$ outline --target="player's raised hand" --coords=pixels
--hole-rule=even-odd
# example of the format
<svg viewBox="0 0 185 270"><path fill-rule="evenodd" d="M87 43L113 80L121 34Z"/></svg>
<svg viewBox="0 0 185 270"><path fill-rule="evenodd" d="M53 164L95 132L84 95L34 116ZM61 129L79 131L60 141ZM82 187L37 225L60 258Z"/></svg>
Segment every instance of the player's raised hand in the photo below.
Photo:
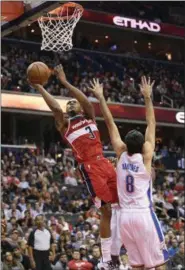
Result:
<svg viewBox="0 0 185 270"><path fill-rule="evenodd" d="M41 87L43 86L40 84L36 84L29 81L31 80L27 79L28 84L32 86L34 89L39 90L40 86Z"/></svg>
<svg viewBox="0 0 185 270"><path fill-rule="evenodd" d="M98 100L99 99L103 97L103 84L100 84L99 79L92 79L94 80L90 82L90 86L92 86L88 88L95 96Z"/></svg>
<svg viewBox="0 0 185 270"><path fill-rule="evenodd" d="M60 82L65 82L67 80L66 77L62 64L58 65L54 68L54 74L62 81Z"/></svg>
<svg viewBox="0 0 185 270"><path fill-rule="evenodd" d="M152 92L152 90L153 86L155 82L154 80L151 84L150 80L150 76L148 79L148 82L145 76L142 76L141 80L141 84L139 85L140 87L141 93L142 93L145 98L146 96L146 98L151 96Z"/></svg>

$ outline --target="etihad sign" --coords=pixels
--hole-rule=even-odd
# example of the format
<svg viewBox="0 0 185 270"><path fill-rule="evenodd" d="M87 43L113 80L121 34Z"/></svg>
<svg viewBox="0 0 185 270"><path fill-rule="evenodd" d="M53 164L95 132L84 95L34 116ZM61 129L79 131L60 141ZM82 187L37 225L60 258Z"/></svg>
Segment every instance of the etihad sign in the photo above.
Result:
<svg viewBox="0 0 185 270"><path fill-rule="evenodd" d="M161 30L161 28L159 24L157 23L141 20L130 18L122 17L118 16L114 16L116 17L113 17L113 21L115 25L123 27L135 29L142 30L147 30L151 32L160 32Z"/></svg>
<svg viewBox="0 0 185 270"><path fill-rule="evenodd" d="M185 113L183 112L178 112L176 115L176 119L178 123L185 123Z"/></svg>

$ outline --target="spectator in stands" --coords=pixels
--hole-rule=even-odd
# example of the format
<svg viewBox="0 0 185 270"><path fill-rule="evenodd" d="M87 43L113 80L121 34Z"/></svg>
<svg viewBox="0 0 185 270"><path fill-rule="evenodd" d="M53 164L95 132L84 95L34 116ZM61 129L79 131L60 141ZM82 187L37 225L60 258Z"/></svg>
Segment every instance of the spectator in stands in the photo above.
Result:
<svg viewBox="0 0 185 270"><path fill-rule="evenodd" d="M19 270L24 270L24 268L22 264L14 259L12 253L10 252L6 252L4 258L3 264L2 267L3 265L2 269L5 270L10 270L14 269Z"/></svg>
<svg viewBox="0 0 185 270"><path fill-rule="evenodd" d="M184 251L184 242L181 242L179 246L179 250L178 251L173 258L172 262L172 266L176 268L177 269L184 269L185 263L184 254L185 256Z"/></svg>
<svg viewBox="0 0 185 270"><path fill-rule="evenodd" d="M25 197L21 197L20 199L20 203L19 201L18 206L21 212L24 212L26 209L26 204Z"/></svg>
<svg viewBox="0 0 185 270"><path fill-rule="evenodd" d="M172 257L178 252L178 243L176 238L175 237L172 241L172 245L170 249L169 250L169 256Z"/></svg>
<svg viewBox="0 0 185 270"><path fill-rule="evenodd" d="M100 247L96 245L94 247L93 245L92 252L92 258L88 261L93 264L94 267L93 270L97 269L97 266L101 258L101 254Z"/></svg>
<svg viewBox="0 0 185 270"><path fill-rule="evenodd" d="M9 209L6 214L5 214L8 221L11 217L15 217L17 221L18 220L22 218L22 216L20 210L18 210L16 204L14 203L12 203L10 211Z"/></svg>
<svg viewBox="0 0 185 270"><path fill-rule="evenodd" d="M68 261L72 260L73 256L73 246L70 244L66 244L64 247L65 249L68 260Z"/></svg>
<svg viewBox="0 0 185 270"><path fill-rule="evenodd" d="M90 263L86 261L80 260L80 254L79 250L74 250L73 253L73 259L71 261L70 260L68 264L69 270L89 270L93 269L93 265Z"/></svg>
<svg viewBox="0 0 185 270"><path fill-rule="evenodd" d="M13 250L13 248L18 246L18 242L20 235L19 231L17 229L13 229L11 233L10 234L10 238L7 238L7 239L10 244L12 248Z"/></svg>
<svg viewBox="0 0 185 270"><path fill-rule="evenodd" d="M14 230L17 230L21 235L23 232L21 226L17 223L16 218L17 217L11 217L8 223L7 224L7 232L8 234Z"/></svg>
<svg viewBox="0 0 185 270"><path fill-rule="evenodd" d="M128 262L128 256L126 255L122 255L121 258L121 263L119 269L120 270L131 270L131 268Z"/></svg>
<svg viewBox="0 0 185 270"><path fill-rule="evenodd" d="M61 215L58 219L58 228L61 232L68 231L69 231L69 224L66 222L64 217L62 216Z"/></svg>
<svg viewBox="0 0 185 270"><path fill-rule="evenodd" d="M74 248L75 249L79 249L82 244L83 244L83 235L81 231L78 231L76 234L76 240L73 246Z"/></svg>
<svg viewBox="0 0 185 270"><path fill-rule="evenodd" d="M26 179L29 183L31 190L21 192L21 189L13 188L2 186L2 237L1 241L2 245L2 255L7 252L11 252L14 247L14 257L16 260L17 247L21 249L21 254L28 255L28 249L26 241L33 230L34 224L34 219L39 213L44 213L48 227L52 226L52 230L55 235L55 242L52 248L56 249L57 254L56 258L50 250L50 262L52 262L52 268L61 266L61 262L64 268L67 256L67 263L73 259L72 256L74 248L77 248L82 260L75 260L74 267L76 267L76 261L83 267L86 260L93 265L90 269L97 270L96 267L101 255L99 247L99 212L92 206L93 205L75 173L74 176L77 182L77 186L73 187L64 187L64 177L74 171L73 165L74 159L67 150L61 152L61 157L59 161L56 159L56 165L51 167L49 176L44 174L46 171L44 160L44 156L34 153L27 153L29 160L35 160L33 168L28 165L24 165L26 161L24 151L17 151L11 155L7 154L2 155L4 163L10 163L13 156L16 156L16 164L18 165L15 170L15 175L21 180L21 174L28 166L31 173L31 178ZM184 226L184 200L183 196L184 192L184 177L181 173L177 172L170 174L165 171L160 171L156 170L156 179L154 183L154 207L160 207L160 216L165 220L162 220L162 228L164 232L167 246L172 250L172 256L176 245L178 250L175 255L171 258L172 262L177 255L181 253L181 243L184 239L183 224ZM54 200L54 195L60 199L54 204L62 207L59 218L57 213L52 212L52 216L47 212L50 208L51 200ZM6 177L9 177L10 173L6 166L2 166L2 174L6 173ZM62 167L59 173L55 174L56 167ZM12 230L20 232L12 236ZM129 265L123 263L127 270ZM13 246L9 245L14 238ZM159 152L162 147L162 142L159 148ZM68 158L70 158L70 164L68 164ZM39 170L40 176L36 175ZM175 246L174 238L177 241ZM175 216L174 221L171 216ZM107 146L110 143L106 142ZM14 211L12 217L12 210ZM7 232L9 237L6 236ZM61 253L63 254L60 258Z"/></svg>
<svg viewBox="0 0 185 270"><path fill-rule="evenodd" d="M28 248L27 241L22 239L22 241L21 239L18 243L19 249L20 247L21 254L27 255L28 257Z"/></svg>
<svg viewBox="0 0 185 270"><path fill-rule="evenodd" d="M89 257L87 247L86 245L82 245L82 247L81 245L79 250L80 252L80 256L81 260L85 261L89 261Z"/></svg>
<svg viewBox="0 0 185 270"><path fill-rule="evenodd" d="M23 253L19 247L15 247L13 250L13 255L15 260L23 265L24 269L25 270L31 270L31 265L29 257Z"/></svg>
<svg viewBox="0 0 185 270"><path fill-rule="evenodd" d="M67 270L69 269L67 265L68 263L67 257L65 253L65 252L62 253L58 255L60 255L59 257L59 261L58 259L55 265L52 265L52 269L55 270Z"/></svg>
<svg viewBox="0 0 185 270"><path fill-rule="evenodd" d="M11 252L13 248L12 247L11 245L6 238L6 237L5 233L2 233L1 231L1 257L2 257L4 256L6 252Z"/></svg>
<svg viewBox="0 0 185 270"><path fill-rule="evenodd" d="M132 59L125 57L106 56L81 52L66 53L68 58L68 65L66 69L69 77L74 81L73 84L81 89L88 97L92 101L96 101L95 97L90 93L89 93L87 85L90 78L95 77L100 77L105 86L105 95L108 102L134 103L139 104L143 104L143 99L136 86L139 79L143 72L143 65L145 68L147 73L156 80L156 85L154 88L154 103L158 106L172 106L172 102L174 106L179 108L184 105L182 101L183 93L183 89L182 85L183 81L183 67L166 63L157 62L152 60L148 61L148 59L144 60ZM25 49L20 51L14 46L6 44L3 48L2 71L1 81L2 85L2 89L27 92L35 92L35 90L28 85L26 81L26 67L36 59L47 63L52 66L53 62L58 63L58 61L65 61L66 55L60 55L54 54L54 57L47 57L43 52L41 56L38 51L33 57L33 53ZM52 77L49 81L47 87L49 92L54 95L69 96L68 92L60 87L56 79ZM44 159L49 163L47 164L55 165L55 160L50 155ZM165 94L170 102L162 101L162 98ZM119 74L114 74L115 66ZM115 65L115 61L119 65L119 69ZM106 72L108 66L110 68L109 72ZM24 64L20 65L20 59ZM130 56L135 57L135 53ZM13 70L17 70L16 74ZM124 69L124 74L122 77L123 71Z"/></svg>
<svg viewBox="0 0 185 270"><path fill-rule="evenodd" d="M76 178L75 179L74 174L70 175L69 175L65 177L65 185L77 186L78 184Z"/></svg>

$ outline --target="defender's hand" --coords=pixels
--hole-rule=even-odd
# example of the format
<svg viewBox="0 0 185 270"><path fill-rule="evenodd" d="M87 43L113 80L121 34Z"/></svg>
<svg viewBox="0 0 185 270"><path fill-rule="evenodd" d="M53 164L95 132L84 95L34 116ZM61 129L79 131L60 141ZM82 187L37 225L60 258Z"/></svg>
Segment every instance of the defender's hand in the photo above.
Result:
<svg viewBox="0 0 185 270"><path fill-rule="evenodd" d="M140 87L141 92L145 98L149 98L151 95L153 86L155 82L154 80L151 84L150 80L150 76L147 83L147 81L145 76L142 76L141 80L141 84L139 85Z"/></svg>
<svg viewBox="0 0 185 270"><path fill-rule="evenodd" d="M103 84L101 84L99 83L99 79L92 79L94 80L90 82L91 87L87 88L92 92L93 92L93 93L97 99L99 99L103 97Z"/></svg>
<svg viewBox="0 0 185 270"><path fill-rule="evenodd" d="M54 68L54 73L61 81L62 82L66 82L67 79L66 78L65 72L64 72L62 64L59 65Z"/></svg>

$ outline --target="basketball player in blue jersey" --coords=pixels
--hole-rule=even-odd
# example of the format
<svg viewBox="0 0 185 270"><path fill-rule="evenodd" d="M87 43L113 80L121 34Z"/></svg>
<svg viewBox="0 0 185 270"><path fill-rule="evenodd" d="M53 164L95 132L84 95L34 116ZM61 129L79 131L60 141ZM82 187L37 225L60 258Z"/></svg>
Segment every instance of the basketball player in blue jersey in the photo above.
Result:
<svg viewBox="0 0 185 270"><path fill-rule="evenodd" d="M140 88L145 100L147 129L146 127L145 138L143 134L136 130L132 130L125 136L125 143L121 138L119 132L103 95L103 87L98 80L94 80L91 84L91 90L99 101L101 110L108 128L113 147L118 157L117 168L117 183L119 200L120 206L118 224L120 231L121 240L128 252L129 262L133 269L149 269L153 268L158 269L165 269L169 257L164 238L158 219L153 210L152 203L152 161L155 145L155 136L156 124L154 111L151 97L152 89L154 82L150 83L150 77L147 82L146 77L142 77Z"/></svg>

